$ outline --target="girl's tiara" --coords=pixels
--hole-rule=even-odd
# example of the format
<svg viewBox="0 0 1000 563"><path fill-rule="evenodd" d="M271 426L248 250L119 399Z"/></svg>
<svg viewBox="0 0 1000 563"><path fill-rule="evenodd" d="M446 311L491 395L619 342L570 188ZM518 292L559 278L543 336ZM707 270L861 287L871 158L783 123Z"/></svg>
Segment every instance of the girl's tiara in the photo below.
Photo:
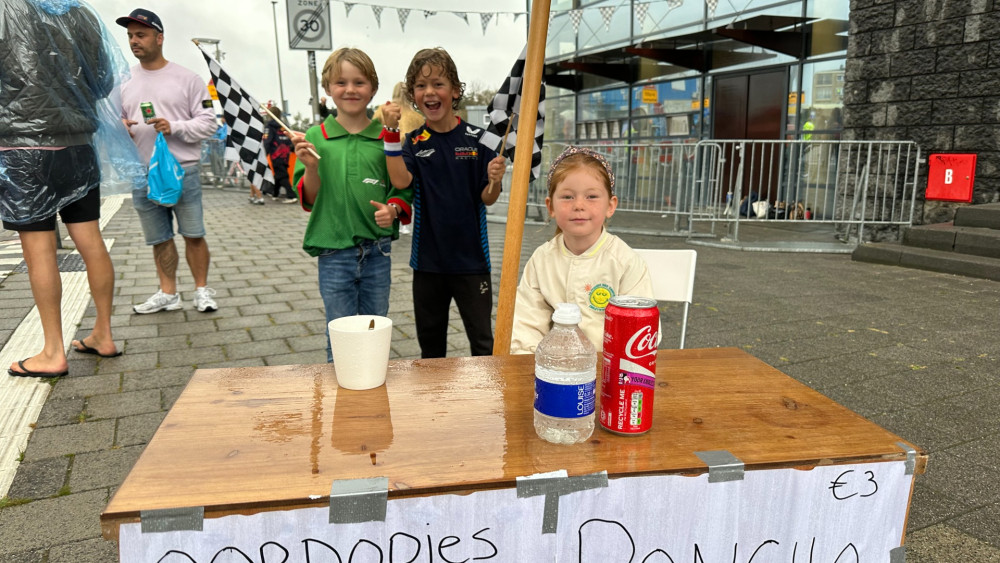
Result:
<svg viewBox="0 0 1000 563"><path fill-rule="evenodd" d="M583 147L569 146L551 163L548 174L547 183L551 186L553 172L564 159L574 154L584 154L593 158L603 165L609 177L610 184L609 187L612 197L614 195L615 177L610 165L604 156L597 152Z"/></svg>

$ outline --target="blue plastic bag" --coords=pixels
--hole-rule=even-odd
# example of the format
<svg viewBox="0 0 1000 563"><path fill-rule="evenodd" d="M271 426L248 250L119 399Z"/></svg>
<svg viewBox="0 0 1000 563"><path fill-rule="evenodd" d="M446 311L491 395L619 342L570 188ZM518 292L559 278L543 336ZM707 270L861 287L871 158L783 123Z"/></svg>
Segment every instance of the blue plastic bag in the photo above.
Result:
<svg viewBox="0 0 1000 563"><path fill-rule="evenodd" d="M147 199L152 202L165 207L170 207L176 204L180 198L183 186L184 171L174 156L170 153L164 136L161 131L157 136L150 161L148 175L148 188Z"/></svg>

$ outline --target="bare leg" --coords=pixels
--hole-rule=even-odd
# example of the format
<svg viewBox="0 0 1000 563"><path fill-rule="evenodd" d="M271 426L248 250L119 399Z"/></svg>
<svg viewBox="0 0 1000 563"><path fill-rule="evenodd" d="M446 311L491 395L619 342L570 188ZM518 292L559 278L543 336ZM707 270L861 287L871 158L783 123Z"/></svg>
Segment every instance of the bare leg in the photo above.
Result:
<svg viewBox="0 0 1000 563"><path fill-rule="evenodd" d="M27 266L30 285L39 314L43 330L44 342L42 351L24 362L26 368L32 371L43 372L61 372L67 369L67 364L62 334L61 307L62 286L57 261L55 231L24 231L19 233L24 258ZM15 371L22 371L15 361L10 368Z"/></svg>
<svg viewBox="0 0 1000 563"><path fill-rule="evenodd" d="M195 282L195 287L205 287L207 284L207 278L210 261L210 254L207 242L204 238L191 238L185 237L185 243L186 259Z"/></svg>
<svg viewBox="0 0 1000 563"><path fill-rule="evenodd" d="M72 223L66 225L72 239L86 266L90 291L96 307L96 321L90 335L80 341L103 355L112 355L117 351L111 332L111 317L114 287L114 268L99 228L99 224L97 220L81 223ZM82 348L76 340L72 345L77 348Z"/></svg>
<svg viewBox="0 0 1000 563"><path fill-rule="evenodd" d="M176 279L176 272L179 259L176 247L173 239L153 246L154 259L160 284L161 291L168 294L177 294Z"/></svg>

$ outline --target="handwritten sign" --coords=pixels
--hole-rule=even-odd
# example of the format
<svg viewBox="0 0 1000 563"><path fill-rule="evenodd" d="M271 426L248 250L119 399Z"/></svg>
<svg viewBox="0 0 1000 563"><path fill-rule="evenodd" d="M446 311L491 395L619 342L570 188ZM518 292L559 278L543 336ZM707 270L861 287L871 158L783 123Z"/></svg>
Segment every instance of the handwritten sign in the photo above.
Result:
<svg viewBox="0 0 1000 563"><path fill-rule="evenodd" d="M607 487L576 492L560 496L556 534L543 534L544 497L518 498L515 489L392 500L387 503L386 521L357 524L330 524L326 507L206 519L202 530L142 534L139 523L121 526L120 545L121 562L204 563L450 563L484 561L494 562L655 563L746 563L768 561L827 563L882 563L889 560L889 551L900 546L913 476L906 475L903 461L819 467L811 470L782 469L747 472L741 481L709 483L707 475L688 477L667 475L610 479Z"/></svg>

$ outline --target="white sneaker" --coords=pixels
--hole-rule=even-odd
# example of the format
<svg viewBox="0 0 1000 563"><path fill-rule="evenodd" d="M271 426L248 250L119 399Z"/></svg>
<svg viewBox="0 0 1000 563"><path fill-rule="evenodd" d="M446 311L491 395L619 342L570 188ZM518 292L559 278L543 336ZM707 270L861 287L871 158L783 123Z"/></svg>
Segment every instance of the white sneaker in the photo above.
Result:
<svg viewBox="0 0 1000 563"><path fill-rule="evenodd" d="M147 314L154 313L165 310L170 311L182 309L182 302L179 294L167 294L161 291L158 291L141 304L134 306L133 309L137 314Z"/></svg>
<svg viewBox="0 0 1000 563"><path fill-rule="evenodd" d="M195 294L194 301L197 310L201 312L209 312L216 311L218 308L217 304L213 298L216 294L216 290L206 287L198 287Z"/></svg>

